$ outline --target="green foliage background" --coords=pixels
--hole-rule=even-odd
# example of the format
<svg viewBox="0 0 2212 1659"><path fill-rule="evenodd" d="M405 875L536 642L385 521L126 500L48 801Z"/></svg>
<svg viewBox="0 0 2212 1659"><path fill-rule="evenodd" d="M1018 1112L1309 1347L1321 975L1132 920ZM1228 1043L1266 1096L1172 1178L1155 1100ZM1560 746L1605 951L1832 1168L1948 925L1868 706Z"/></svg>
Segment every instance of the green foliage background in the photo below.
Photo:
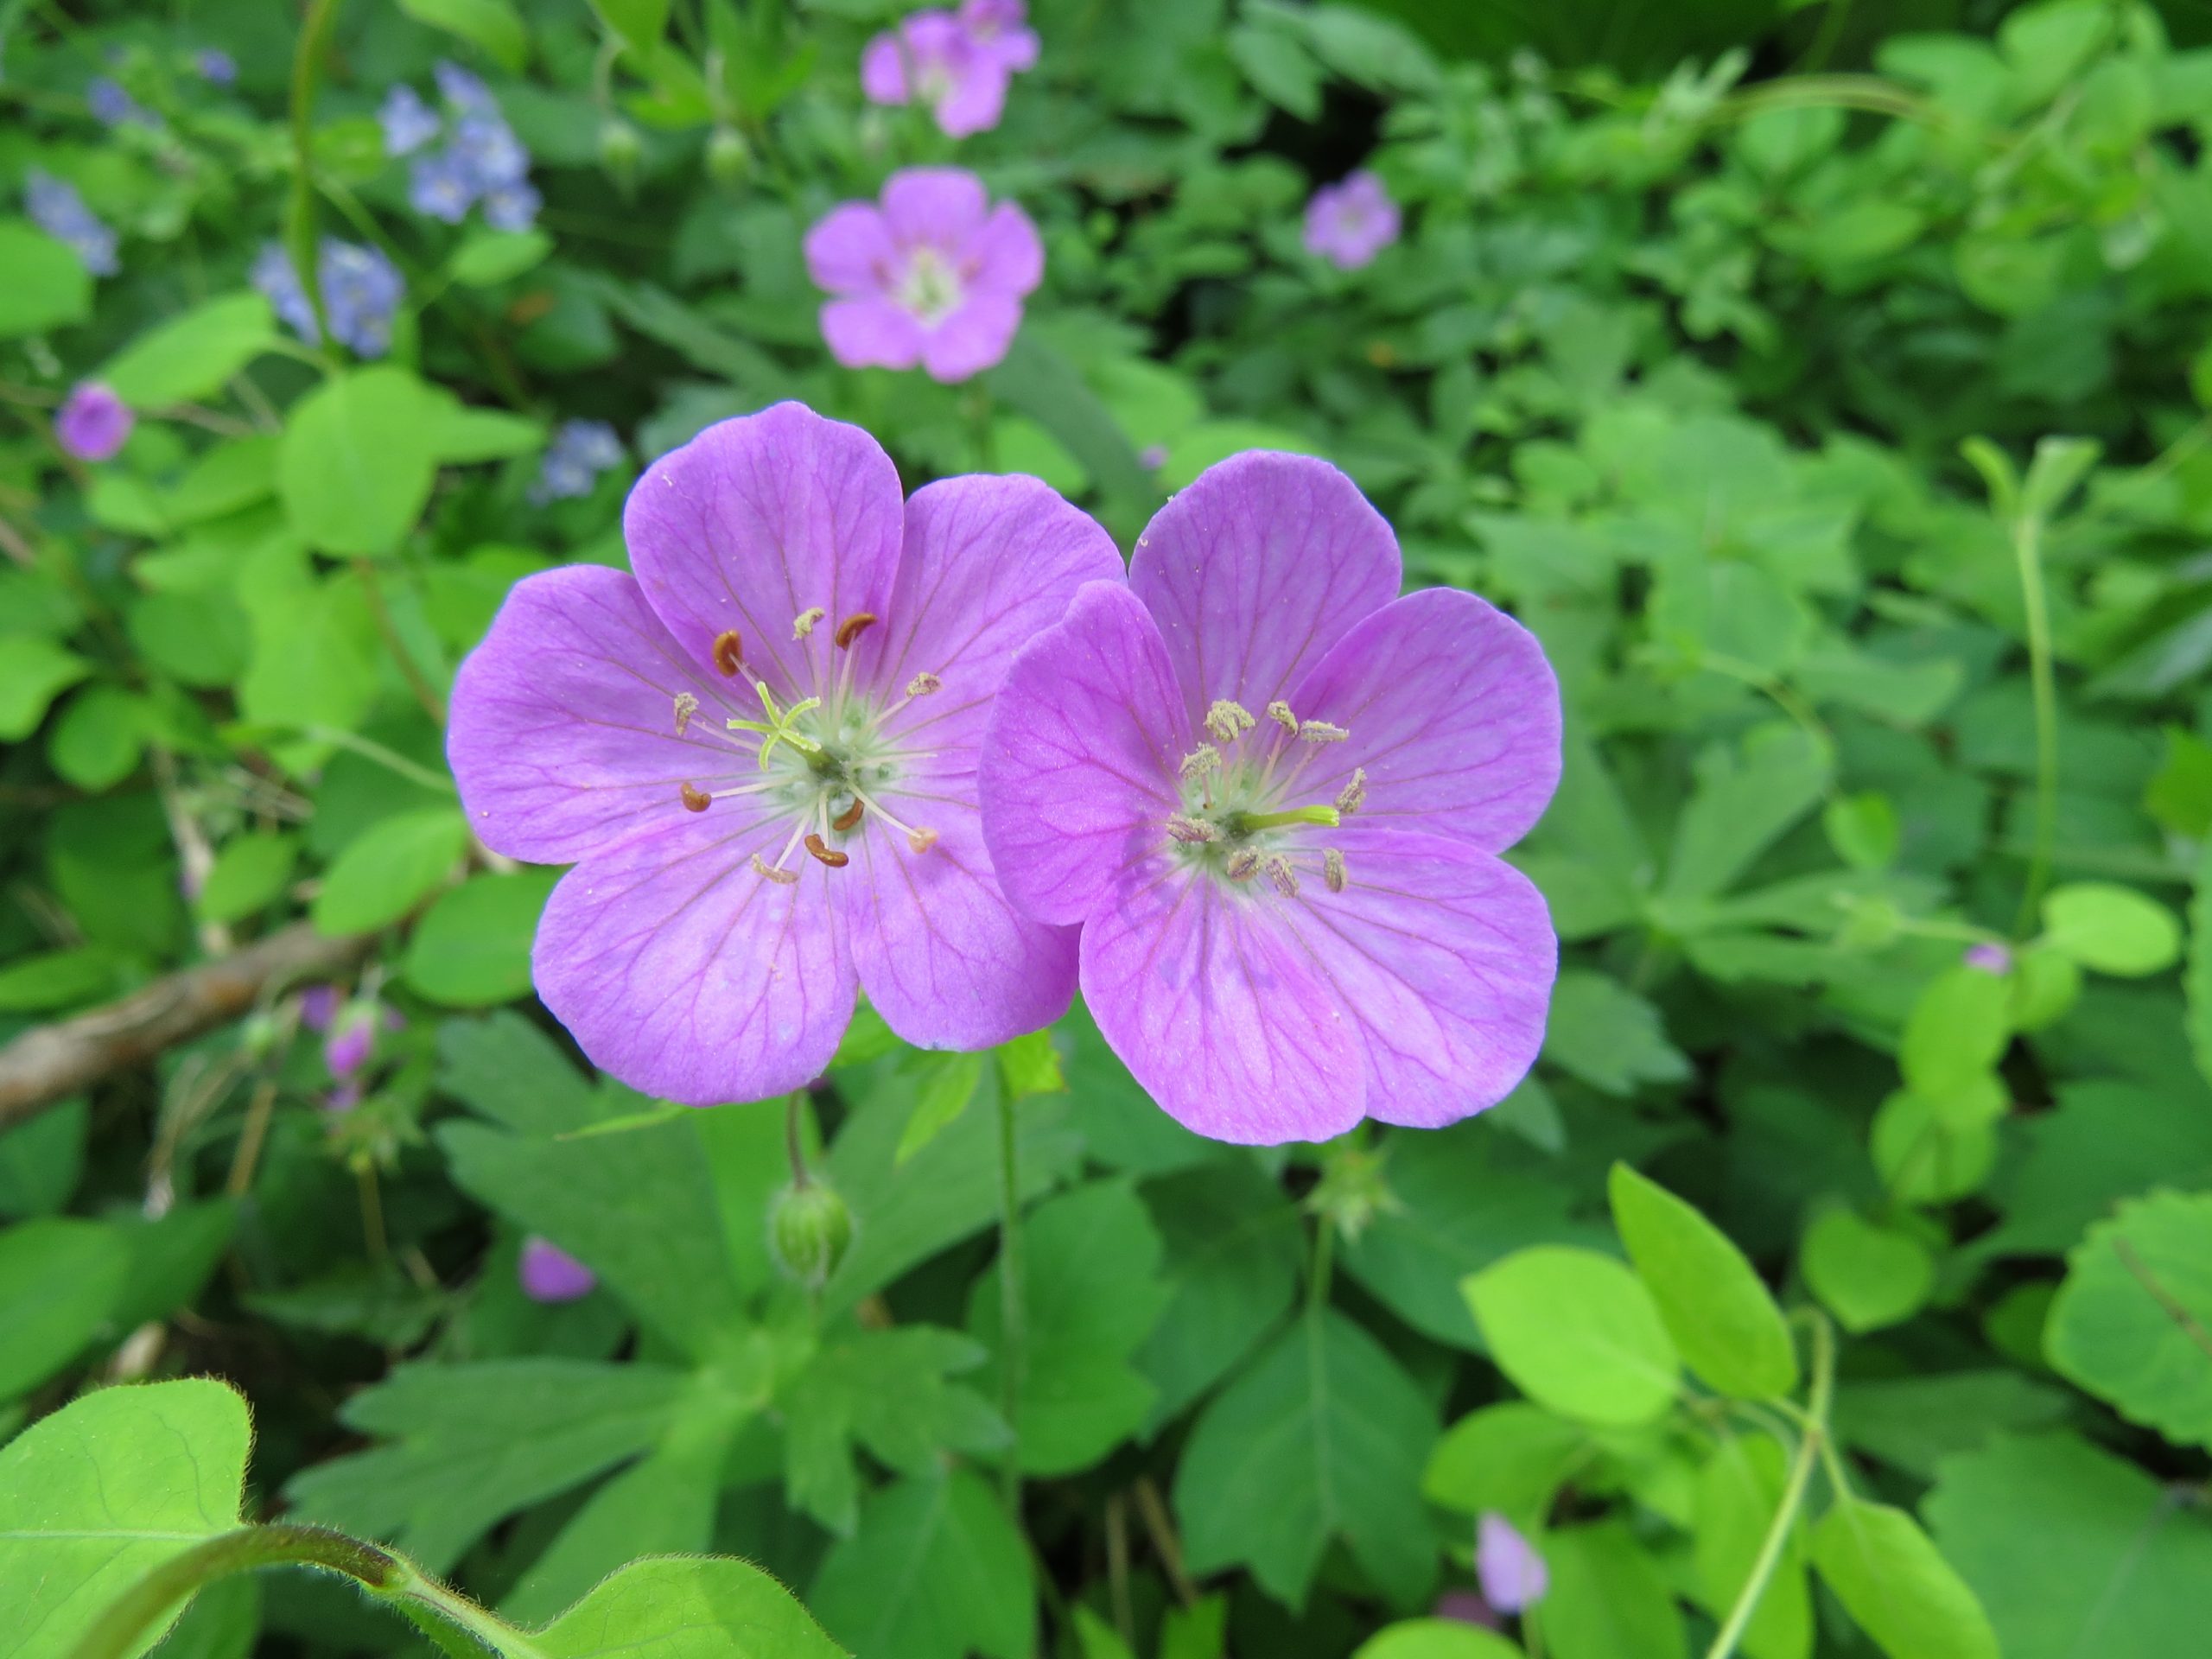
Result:
<svg viewBox="0 0 2212 1659"><path fill-rule="evenodd" d="M880 0L409 0L287 10L232 3L0 10L0 1040L297 923L368 941L347 982L394 1007L362 1105L338 1116L295 992L0 1136L0 1603L70 1592L72 1613L0 1624L0 1656L63 1656L137 1578L245 1521L323 1524L391 1547L413 1565L216 1580L160 1650L188 1656L445 1651L722 1653L1414 1659L2175 1656L2212 1629L2212 54L2201 8L2059 0L2027 6L1446 9L1241 0L1034 0L1045 52L996 130L955 147L910 112L866 110L854 69ZM550 880L473 846L445 774L440 721L453 670L516 579L566 559L620 563L623 467L579 500L528 498L556 422L610 419L645 461L715 420L788 396L870 428L915 485L976 468L1036 472L1129 539L1167 491L1247 447L1319 453L1348 469L1397 526L1414 581L1469 586L1512 607L1546 642L1569 707L1567 781L1519 861L1552 903L1564 966L1543 1061L1518 1094L1478 1121L1255 1154L1192 1138L1142 1097L1083 1017L991 1057L914 1053L864 1014L797 1129L857 1230L818 1294L778 1275L766 1217L788 1173L785 1102L670 1109L588 1072L529 995L527 943ZM1011 357L968 387L831 364L798 248L806 225L902 163L957 159L1037 218L1048 270ZM448 54L490 79L549 198L536 232L453 230L412 215L372 111ZM246 283L262 245L315 226L385 246L409 279L393 353L373 365L301 346ZM1408 209L1405 241L1351 275L1302 254L1297 219L1312 187L1370 162ZM1549 1594L1500 1636L1423 1616L1472 1572L1477 1516L1507 1516L1547 1558ZM122 275L98 282L13 208L32 167L67 178L124 238ZM96 375L143 413L120 458L88 469L52 443L52 406ZM583 1259L601 1288L560 1308L523 1298L515 1260L528 1233ZM1003 1115L1011 1114L1025 1263L1009 1291L998 1237ZM93 74L118 76L159 123L104 132L82 101ZM752 1560L805 1603L733 1563L639 1566L523 1643L634 1557L710 1553ZM238 62L229 92L188 72L210 45ZM134 1513L169 1544L92 1547Z"/></svg>

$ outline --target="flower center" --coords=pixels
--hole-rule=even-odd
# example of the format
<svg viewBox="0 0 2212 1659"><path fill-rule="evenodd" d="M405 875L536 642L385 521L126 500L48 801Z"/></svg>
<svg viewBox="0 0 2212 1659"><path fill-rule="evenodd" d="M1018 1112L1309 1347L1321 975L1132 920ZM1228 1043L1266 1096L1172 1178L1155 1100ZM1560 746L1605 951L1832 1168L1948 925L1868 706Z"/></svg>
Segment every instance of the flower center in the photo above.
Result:
<svg viewBox="0 0 2212 1659"><path fill-rule="evenodd" d="M925 324L936 324L958 308L963 296L960 273L953 262L940 250L925 245L911 250L904 275L896 287L894 296L899 304Z"/></svg>
<svg viewBox="0 0 2212 1659"><path fill-rule="evenodd" d="M1330 803L1300 800L1300 782L1317 748L1348 738L1348 730L1326 721L1298 720L1286 702L1268 704L1267 729L1242 705L1225 700L1214 702L1205 721L1211 739L1184 758L1180 766L1181 810L1170 815L1164 828L1183 864L1234 883L1249 883L1262 874L1286 899L1300 896L1300 871L1319 874L1331 893L1344 891L1347 865L1340 849L1322 844L1313 831L1336 828L1365 800L1365 774L1359 768Z"/></svg>

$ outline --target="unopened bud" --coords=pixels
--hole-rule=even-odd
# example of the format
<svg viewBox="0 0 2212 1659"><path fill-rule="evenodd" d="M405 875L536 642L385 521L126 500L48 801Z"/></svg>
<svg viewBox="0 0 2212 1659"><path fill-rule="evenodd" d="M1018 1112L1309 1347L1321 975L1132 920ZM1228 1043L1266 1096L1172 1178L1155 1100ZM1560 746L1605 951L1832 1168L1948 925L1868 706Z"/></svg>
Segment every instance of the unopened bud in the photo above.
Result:
<svg viewBox="0 0 2212 1659"><path fill-rule="evenodd" d="M632 183L644 151L642 139L635 127L620 118L610 118L601 124L598 139L599 156L603 169L626 191Z"/></svg>
<svg viewBox="0 0 2212 1659"><path fill-rule="evenodd" d="M751 170L752 156L750 147L741 134L732 127L717 127L709 138L706 150L706 168L710 177L720 185L731 186L741 182Z"/></svg>
<svg viewBox="0 0 2212 1659"><path fill-rule="evenodd" d="M817 1177L802 1185L786 1185L772 1198L768 1214L768 1241L771 1257L787 1277L811 1290L820 1288L832 1274L849 1248L854 1229L850 1211L836 1190Z"/></svg>

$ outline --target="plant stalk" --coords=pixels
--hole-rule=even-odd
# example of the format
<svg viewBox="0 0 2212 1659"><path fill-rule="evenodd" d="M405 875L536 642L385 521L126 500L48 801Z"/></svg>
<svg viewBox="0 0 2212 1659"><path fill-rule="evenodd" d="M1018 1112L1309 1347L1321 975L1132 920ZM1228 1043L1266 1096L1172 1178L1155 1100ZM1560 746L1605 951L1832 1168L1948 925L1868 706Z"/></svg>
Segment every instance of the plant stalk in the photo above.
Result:
<svg viewBox="0 0 2212 1659"><path fill-rule="evenodd" d="M2013 540L2023 595L2036 729L2037 793L2029 869L2014 929L2016 937L2025 938L2031 931L2050 872L2056 843L2057 773L2059 763L2056 695L2046 588L2040 553L2043 524L2039 516L2024 515L2013 526Z"/></svg>
<svg viewBox="0 0 2212 1659"><path fill-rule="evenodd" d="M1020 1440L1019 1414L1026 1357L1026 1316L1015 1099L1003 1084L997 1090L1000 1122L1001 1351L1001 1408L1011 1433L1001 1473L1001 1497L1009 1511L1018 1517L1020 1500Z"/></svg>

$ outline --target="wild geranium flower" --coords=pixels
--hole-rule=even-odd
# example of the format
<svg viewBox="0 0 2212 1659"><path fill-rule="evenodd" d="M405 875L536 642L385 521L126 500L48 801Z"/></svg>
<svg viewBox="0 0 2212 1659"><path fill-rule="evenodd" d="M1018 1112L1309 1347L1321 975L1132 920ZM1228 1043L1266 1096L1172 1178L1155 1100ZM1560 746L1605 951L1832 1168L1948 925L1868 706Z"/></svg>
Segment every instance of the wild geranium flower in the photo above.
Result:
<svg viewBox="0 0 2212 1659"><path fill-rule="evenodd" d="M1453 588L1399 594L1401 559L1392 531L1341 472L1313 458L1254 452L1217 465L1166 504L1139 540L1127 584L1094 583L1016 661L992 719L982 777L987 842L1007 895L1042 923L1080 923L1083 995L1108 1041L1164 1109L1201 1135L1248 1144L1328 1139L1366 1117L1438 1127L1496 1103L1521 1079L1540 1049L1557 950L1546 906L1533 884L1497 856L1533 825L1554 791L1561 760L1557 683L1534 636L1480 599Z"/></svg>
<svg viewBox="0 0 2212 1659"><path fill-rule="evenodd" d="M470 821L488 846L519 860L576 863L546 905L533 950L537 991L598 1065L645 1092L693 1104L759 1098L807 1084L828 1065L862 988L896 1033L920 1047L982 1048L1044 1026L1066 1008L1075 983L1073 934L1018 915L1000 894L982 841L974 779L984 719L1016 649L1056 621L1078 586L1117 574L1120 560L1105 532L1033 479L967 477L931 484L903 503L893 463L868 434L790 403L716 425L651 467L628 498L624 527L635 575L588 564L545 572L518 583L454 683L448 752Z"/></svg>
<svg viewBox="0 0 2212 1659"><path fill-rule="evenodd" d="M404 277L380 251L325 238L318 256L318 279L333 334L360 358L379 357L390 349L393 320L404 290ZM314 310L286 249L273 242L265 246L251 270L251 281L270 301L278 317L310 345L320 340Z"/></svg>
<svg viewBox="0 0 2212 1659"><path fill-rule="evenodd" d="M28 215L41 231L72 247L90 273L98 276L114 276L119 269L117 233L92 213L74 186L35 168L28 171L25 181L25 206Z"/></svg>
<svg viewBox="0 0 2212 1659"><path fill-rule="evenodd" d="M590 1294L597 1287L597 1277L588 1267L540 1236L526 1236L517 1263L519 1284L526 1298L541 1304L556 1305L575 1301Z"/></svg>
<svg viewBox="0 0 2212 1659"><path fill-rule="evenodd" d="M1477 1572L1485 1600L1500 1613L1518 1614L1542 1599L1548 1589L1548 1567L1537 1550L1503 1515L1486 1511L1478 1518L1476 1557Z"/></svg>
<svg viewBox="0 0 2212 1659"><path fill-rule="evenodd" d="M1037 35L1027 26L1027 0L963 0L956 16L973 46L986 54L994 57L1011 72L1025 72L1036 65L1040 51Z"/></svg>
<svg viewBox="0 0 2212 1659"><path fill-rule="evenodd" d="M84 381L73 389L57 413L54 426L56 440L67 453L84 461L105 461L119 451L130 435L137 419L132 410L105 384Z"/></svg>
<svg viewBox="0 0 2212 1659"><path fill-rule="evenodd" d="M919 101L930 108L939 129L948 136L960 138L995 127L1001 117L1011 74L1016 66L1008 60L1004 42L997 38L980 40L953 13L931 8L908 15L894 29L877 35L863 50L861 67L863 93L874 105L895 106Z"/></svg>
<svg viewBox="0 0 2212 1659"><path fill-rule="evenodd" d="M1011 201L991 206L981 179L957 168L918 168L893 174L876 203L846 202L831 210L808 232L804 251L816 284L835 296L821 308L822 331L834 357L847 367L925 368L933 378L948 384L965 379L1002 360L1021 321L1024 301L1042 280L1044 251L1033 225Z"/></svg>
<svg viewBox="0 0 2212 1659"><path fill-rule="evenodd" d="M1346 270L1359 269L1370 263L1381 250L1397 240L1401 227L1400 211L1376 175L1363 169L1351 174L1337 184L1319 188L1308 202L1304 226L1304 245L1306 251Z"/></svg>

